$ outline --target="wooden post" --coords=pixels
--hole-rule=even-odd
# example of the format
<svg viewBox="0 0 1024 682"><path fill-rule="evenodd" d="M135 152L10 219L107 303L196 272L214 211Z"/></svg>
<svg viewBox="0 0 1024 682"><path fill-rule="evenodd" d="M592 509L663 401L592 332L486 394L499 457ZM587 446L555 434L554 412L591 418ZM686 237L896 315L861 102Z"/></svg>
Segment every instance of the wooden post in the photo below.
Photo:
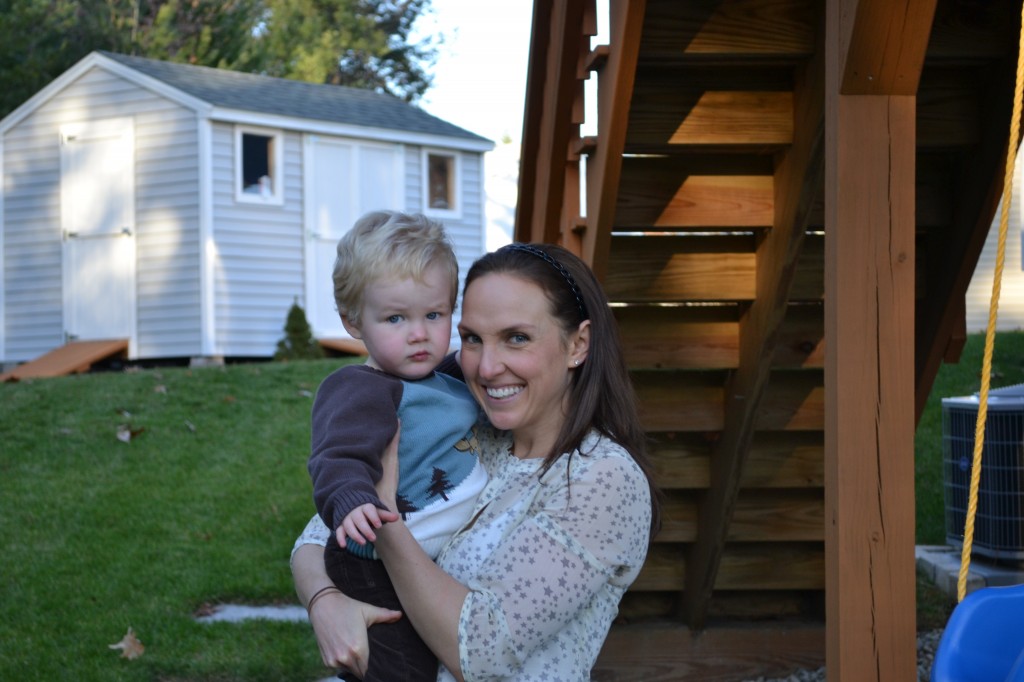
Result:
<svg viewBox="0 0 1024 682"><path fill-rule="evenodd" d="M914 465L915 137L916 96L909 94L903 78L883 92L849 84L850 74L872 77L861 43L850 44L850 37L879 35L856 22L901 2L829 0L827 12L825 199L826 208L825 263L826 426L825 447L826 519L826 665L830 682L904 681L916 678L914 519ZM864 62L850 66L854 57Z"/></svg>

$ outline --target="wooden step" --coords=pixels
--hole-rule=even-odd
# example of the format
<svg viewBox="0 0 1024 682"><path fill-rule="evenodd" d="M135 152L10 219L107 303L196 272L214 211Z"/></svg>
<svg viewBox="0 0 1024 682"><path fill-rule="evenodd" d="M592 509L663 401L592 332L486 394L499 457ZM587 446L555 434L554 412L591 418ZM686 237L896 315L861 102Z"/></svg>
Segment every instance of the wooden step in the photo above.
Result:
<svg viewBox="0 0 1024 682"><path fill-rule="evenodd" d="M681 625L669 623L613 625L590 678L602 682L608 680L641 680L648 682L693 679L722 681L784 676L799 668L814 669L824 665L825 643L824 627L818 623L793 622L750 627L722 625L695 632Z"/></svg>
<svg viewBox="0 0 1024 682"><path fill-rule="evenodd" d="M52 350L37 358L20 365L11 371L0 375L0 381L15 381L28 378L53 377L88 371L93 364L102 360L117 356L127 356L129 339L108 339L106 340L74 341Z"/></svg>

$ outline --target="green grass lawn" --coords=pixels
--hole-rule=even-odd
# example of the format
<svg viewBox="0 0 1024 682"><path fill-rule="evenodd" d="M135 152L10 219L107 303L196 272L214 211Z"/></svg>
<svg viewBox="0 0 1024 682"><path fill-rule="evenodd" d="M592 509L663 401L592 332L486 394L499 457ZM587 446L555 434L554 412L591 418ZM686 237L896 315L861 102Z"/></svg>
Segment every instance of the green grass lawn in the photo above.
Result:
<svg viewBox="0 0 1024 682"><path fill-rule="evenodd" d="M283 623L197 624L191 615L205 603L296 603L287 562L292 542L313 511L306 465L309 439L309 412L316 387L341 361L329 360L85 375L0 385L0 501L0 540L4 549L0 579L0 680L234 680L312 680L325 675L309 625ZM123 659L107 646L120 640L130 626L147 649L137 660ZM117 438L121 426L138 431L129 443Z"/></svg>
<svg viewBox="0 0 1024 682"><path fill-rule="evenodd" d="M0 680L262 680L312 680L330 673L321 664L309 625L288 623L198 624L192 613L210 602L296 603L287 562L292 541L313 511L306 468L312 395L321 380L343 361L326 360L195 369L164 369L122 373L102 373L0 385L0 539L4 550L0 573ZM943 366L916 434L918 543L944 544L940 397L968 395L978 389L983 336L970 336L960 364ZM1024 381L1024 333L1000 334L995 345L993 388ZM940 627L948 612L948 598L919 583L919 626ZM130 626L146 647L143 657L128 661L107 646L120 640ZM118 439L121 427L137 431L129 443Z"/></svg>

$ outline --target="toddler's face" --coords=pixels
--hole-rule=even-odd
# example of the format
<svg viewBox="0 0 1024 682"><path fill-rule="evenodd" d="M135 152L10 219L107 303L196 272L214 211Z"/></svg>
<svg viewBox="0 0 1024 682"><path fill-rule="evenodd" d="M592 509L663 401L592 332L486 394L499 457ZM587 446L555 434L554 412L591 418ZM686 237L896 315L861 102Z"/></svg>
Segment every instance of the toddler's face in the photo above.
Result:
<svg viewBox="0 0 1024 682"><path fill-rule="evenodd" d="M429 374L448 352L451 333L452 315L450 279L442 267L434 265L426 270L422 281L406 278L380 278L366 287L359 326L345 324L351 334L364 342L369 354L368 365L405 379L419 379Z"/></svg>

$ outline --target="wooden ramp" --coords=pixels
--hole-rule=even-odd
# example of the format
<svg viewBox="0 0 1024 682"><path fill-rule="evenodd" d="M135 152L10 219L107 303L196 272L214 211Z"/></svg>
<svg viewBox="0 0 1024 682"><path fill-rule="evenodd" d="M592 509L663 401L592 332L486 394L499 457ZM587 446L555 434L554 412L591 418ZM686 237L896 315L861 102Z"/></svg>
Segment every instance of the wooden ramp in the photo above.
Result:
<svg viewBox="0 0 1024 682"><path fill-rule="evenodd" d="M348 354L366 356L367 352L366 348L362 341L348 338L322 338L317 340L323 348L330 350Z"/></svg>
<svg viewBox="0 0 1024 682"><path fill-rule="evenodd" d="M126 356L129 344L128 339L109 339L105 340L79 341L70 342L26 363L20 365L11 371L0 375L0 381L14 381L29 378L53 377L88 371L93 363L116 356Z"/></svg>

